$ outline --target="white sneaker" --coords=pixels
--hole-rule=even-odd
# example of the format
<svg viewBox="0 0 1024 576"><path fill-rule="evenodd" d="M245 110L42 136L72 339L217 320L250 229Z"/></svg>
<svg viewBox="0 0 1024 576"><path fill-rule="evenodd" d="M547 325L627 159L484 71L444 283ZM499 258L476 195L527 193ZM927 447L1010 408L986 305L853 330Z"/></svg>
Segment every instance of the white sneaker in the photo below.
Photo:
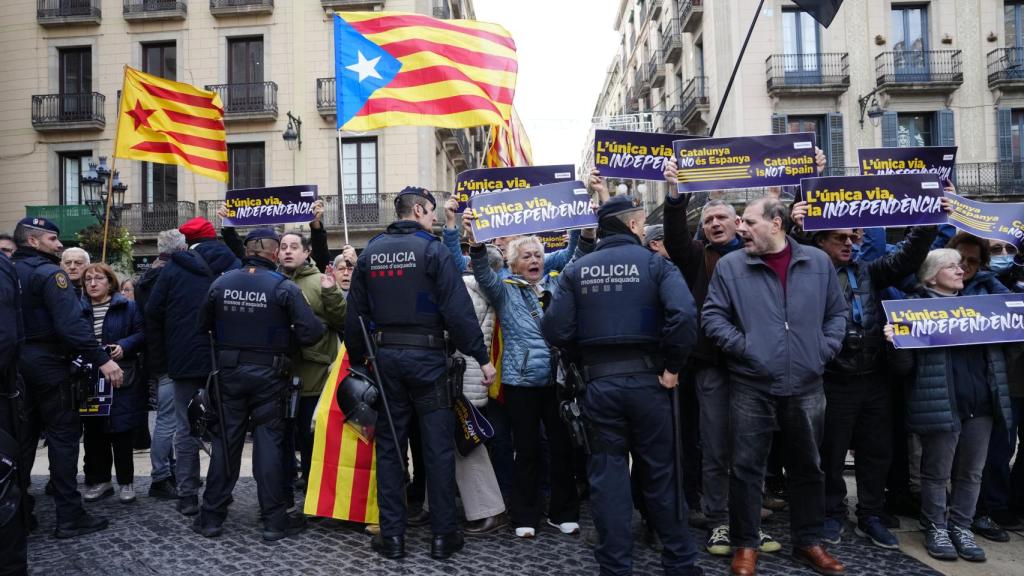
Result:
<svg viewBox="0 0 1024 576"><path fill-rule="evenodd" d="M578 523L574 522L555 523L550 520L547 520L547 524L558 529L561 533L569 535L578 534L580 531L580 527Z"/></svg>
<svg viewBox="0 0 1024 576"><path fill-rule="evenodd" d="M127 504L135 501L136 497L134 489L133 484L121 485L118 497L120 502L123 504Z"/></svg>
<svg viewBox="0 0 1024 576"><path fill-rule="evenodd" d="M113 488L111 482L106 482L86 487L83 494L83 500L87 502L94 502L106 497L113 495Z"/></svg>
<svg viewBox="0 0 1024 576"><path fill-rule="evenodd" d="M531 527L519 527L515 529L515 533L516 537L521 538L535 538L535 529Z"/></svg>

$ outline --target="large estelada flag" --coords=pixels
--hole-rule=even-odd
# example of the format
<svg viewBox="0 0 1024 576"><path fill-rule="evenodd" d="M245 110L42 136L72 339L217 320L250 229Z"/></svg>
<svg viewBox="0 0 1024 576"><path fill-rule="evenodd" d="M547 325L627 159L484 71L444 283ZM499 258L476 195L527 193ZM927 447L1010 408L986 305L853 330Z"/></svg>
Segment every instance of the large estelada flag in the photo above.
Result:
<svg viewBox="0 0 1024 576"><path fill-rule="evenodd" d="M315 414L314 444L304 509L304 514L370 524L378 523L375 444L363 440L353 427L345 423L345 419L336 401L337 389L349 370L349 359L346 349L342 344L324 387Z"/></svg>
<svg viewBox="0 0 1024 576"><path fill-rule="evenodd" d="M335 14L334 38L337 111L337 129L367 131L388 126L413 125L453 128L507 124L510 119L517 74L516 46L508 31L499 25L471 20L441 20L414 13L392 12L345 12Z"/></svg>
<svg viewBox="0 0 1024 576"><path fill-rule="evenodd" d="M511 120L507 126L491 126L490 131L490 145L486 157L486 165L491 168L500 167L510 167L529 166L533 164L532 155L532 148L524 126L515 109L513 107Z"/></svg>
<svg viewBox="0 0 1024 576"><path fill-rule="evenodd" d="M228 165L222 101L217 93L200 89L188 84L168 80L126 67L120 103L114 157L157 163L181 165L197 173L224 182L228 182Z"/></svg>
<svg viewBox="0 0 1024 576"><path fill-rule="evenodd" d="M824 27L829 27L840 8L844 0L794 0L797 6L809 14Z"/></svg>

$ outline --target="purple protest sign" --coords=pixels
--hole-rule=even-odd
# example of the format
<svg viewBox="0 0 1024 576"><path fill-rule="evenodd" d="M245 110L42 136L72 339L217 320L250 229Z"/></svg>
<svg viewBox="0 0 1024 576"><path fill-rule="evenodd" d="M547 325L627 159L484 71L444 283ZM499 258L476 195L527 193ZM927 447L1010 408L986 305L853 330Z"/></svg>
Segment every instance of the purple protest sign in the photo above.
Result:
<svg viewBox="0 0 1024 576"><path fill-rule="evenodd" d="M568 238L564 229L560 231L550 232L536 234L536 235L543 245L545 254L557 252L568 247Z"/></svg>
<svg viewBox="0 0 1024 576"><path fill-rule="evenodd" d="M974 296L929 298L882 301L887 321L894 326L894 344L896 348L919 348L1002 343L1024 341L1024 293Z"/></svg>
<svg viewBox="0 0 1024 576"><path fill-rule="evenodd" d="M458 213L464 211L470 198L479 194L521 189L564 181L572 181L575 177L575 165L553 165L473 169L457 174L454 194L459 203Z"/></svg>
<svg viewBox="0 0 1024 576"><path fill-rule="evenodd" d="M878 227L898 227L946 223L946 215L942 208L943 191L937 174L901 174L889 176L861 176L808 178L801 181L801 198L808 203L807 215L804 220L803 229L807 231Z"/></svg>
<svg viewBox="0 0 1024 576"><path fill-rule="evenodd" d="M695 137L683 135L596 129L594 141L594 164L603 177L614 177L660 181L664 181L664 166L673 156L673 141Z"/></svg>
<svg viewBox="0 0 1024 576"><path fill-rule="evenodd" d="M471 220L474 237L479 243L501 236L531 234L556 230L596 226L596 216L590 206L590 197L583 182L571 181L470 197L469 206L475 212L476 218Z"/></svg>
<svg viewBox="0 0 1024 576"><path fill-rule="evenodd" d="M679 193L685 193L709 190L794 185L799 183L801 179L815 176L817 172L815 157L815 135L811 133L795 133L752 137L706 138L673 141L678 168L677 176Z"/></svg>
<svg viewBox="0 0 1024 576"><path fill-rule="evenodd" d="M934 146L928 147L882 148L864 148L858 150L859 166L862 175L884 175L932 173L938 175L941 181L953 180L957 151L958 147Z"/></svg>
<svg viewBox="0 0 1024 576"><path fill-rule="evenodd" d="M986 203L967 199L952 193L945 193L950 200L952 212L948 215L948 223L959 229L979 237L1009 243L1020 249L1024 246L1024 204L1016 203Z"/></svg>
<svg viewBox="0 0 1024 576"><path fill-rule="evenodd" d="M92 391L96 393L86 397L83 406L79 407L79 415L83 417L92 416L109 416L111 410L113 399L113 389L102 375L98 375L96 388Z"/></svg>
<svg viewBox="0 0 1024 576"><path fill-rule="evenodd" d="M316 185L297 185L290 186L227 190L225 199L228 215L223 221L223 225L232 227L262 225L269 225L310 222L313 218L313 205L318 197L318 189Z"/></svg>

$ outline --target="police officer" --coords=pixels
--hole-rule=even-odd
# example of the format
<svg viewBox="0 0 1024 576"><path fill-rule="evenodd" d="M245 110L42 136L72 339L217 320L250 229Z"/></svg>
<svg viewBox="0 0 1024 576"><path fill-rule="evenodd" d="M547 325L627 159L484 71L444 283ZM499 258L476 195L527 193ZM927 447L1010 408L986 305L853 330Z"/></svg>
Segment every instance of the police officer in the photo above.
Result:
<svg viewBox="0 0 1024 576"><path fill-rule="evenodd" d="M591 432L588 472L594 516L599 540L594 552L603 574L630 574L632 569L631 492L628 455L632 453L643 473L641 480L650 521L663 543L662 562L665 574L702 574L695 564L696 548L683 519L688 516L677 487L674 445L676 441L669 390L678 386L679 374L696 339L697 320L694 302L680 271L666 259L642 247L640 237L644 230L644 213L628 197L616 196L599 208L598 242L595 251L569 265L560 276L553 300L541 323L547 343L562 349L578 350L585 384L582 406L583 416Z"/></svg>
<svg viewBox="0 0 1024 576"><path fill-rule="evenodd" d="M348 298L349 313L346 319L345 340L353 367L364 364L366 351L359 319L363 319L378 345L378 364L395 429L383 418L376 431L377 489L381 533L372 540L372 548L387 559L404 557L404 537L407 513L404 500L404 455L396 452L396 444L406 446L411 412L416 409L425 461L432 538L431 557L444 560L463 547L463 534L457 530L455 511L454 416L446 401L446 330L459 351L476 359L482 367L485 383L490 383L495 375L471 300L452 257L437 238L429 232L435 222L436 200L427 190L407 186L394 199L398 219L385 232L372 239L358 259Z"/></svg>
<svg viewBox="0 0 1024 576"><path fill-rule="evenodd" d="M219 422L213 434L226 436L227 455L222 448L224 439L215 438L201 512L192 525L194 531L206 537L215 537L221 534L232 492L238 478L245 435L251 417L254 425L253 461L265 541L274 541L296 534L304 528L303 517L290 517L285 513L290 504L284 500L285 477L280 465L285 425L284 412L289 381L289 356L294 346L309 346L319 341L325 330L323 323L315 316L296 285L276 270L280 239L271 228L257 228L247 235L244 242L245 255L242 268L226 273L213 282L199 314L200 329L214 332L217 361L214 369L219 371L219 394L212 394L212 400L221 402L223 421Z"/></svg>
<svg viewBox="0 0 1024 576"><path fill-rule="evenodd" d="M30 217L17 223L14 235L17 248L13 258L21 287L25 343L20 351L19 370L25 381L32 428L22 445L36 447L40 430L45 430L57 517L56 538L68 538L101 530L108 526L107 520L92 517L85 512L77 486L77 469L81 426L71 382L71 360L78 354L93 364L114 387L119 387L123 379L123 372L98 343L67 275L60 269L58 256L63 248L58 238L59 228L47 219Z"/></svg>
<svg viewBox="0 0 1024 576"><path fill-rule="evenodd" d="M27 574L27 542L28 516L25 509L28 479L25 468L28 464L21 458L21 449L17 441L19 435L25 433L23 424L24 410L20 408L24 400L21 383L16 366L18 349L23 339L23 328L21 320L20 291L16 269L6 254L0 254L0 558L5 559L0 564L0 575Z"/></svg>

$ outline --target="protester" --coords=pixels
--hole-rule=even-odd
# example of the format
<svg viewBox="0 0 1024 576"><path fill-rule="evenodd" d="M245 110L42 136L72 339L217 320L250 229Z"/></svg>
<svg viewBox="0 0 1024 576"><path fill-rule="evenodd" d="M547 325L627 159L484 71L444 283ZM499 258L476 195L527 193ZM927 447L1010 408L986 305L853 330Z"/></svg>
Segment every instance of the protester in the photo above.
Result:
<svg viewBox="0 0 1024 576"><path fill-rule="evenodd" d="M819 443L824 425L825 399L821 378L826 364L839 352L846 329L847 308L834 268L822 251L802 246L787 237L788 210L780 201L764 197L747 205L738 228L745 249L722 256L714 270L702 314L702 325L708 337L728 356L731 387L730 422L733 451L729 498L731 544L735 550L731 571L738 575L754 575L756 568L763 480L774 431L780 428L787 438L785 460L790 493L791 525L794 559L822 573L841 574L844 566L822 548L820 531L825 517L825 493Z"/></svg>
<svg viewBox="0 0 1024 576"><path fill-rule="evenodd" d="M10 234L0 233L0 253L8 258L12 257L16 249L16 245L13 238Z"/></svg>
<svg viewBox="0 0 1024 576"><path fill-rule="evenodd" d="M76 247L71 247L64 250L61 256L61 268L66 272L74 287L77 296L83 296L83 292L82 275L85 267L90 264L90 255L84 249Z"/></svg>
<svg viewBox="0 0 1024 576"><path fill-rule="evenodd" d="M896 360L911 368L914 377L908 386L907 417L908 428L919 435L922 447L921 469L922 489L921 523L926 532L925 548L930 556L943 560L955 560L958 556L970 561L982 562L986 558L984 550L976 543L971 529L993 422L1010 422L1010 411L1006 378L1006 365L1001 347L997 345L935 347L901 351ZM965 288L961 254L955 249L938 249L930 252L917 273L919 285L913 296L919 298L943 298L961 295ZM894 331L891 324L885 326L885 337L892 343ZM947 498L947 485L952 487Z"/></svg>
<svg viewBox="0 0 1024 576"><path fill-rule="evenodd" d="M131 277L122 280L119 288L119 292L126 298L133 301L135 300L135 292L136 288L135 283L135 279Z"/></svg>
<svg viewBox="0 0 1024 576"><path fill-rule="evenodd" d="M106 347L111 357L125 371L121 385L113 390L109 416L83 416L85 490L82 498L87 502L93 502L114 494L111 482L111 464L115 467L118 486L118 498L121 503L127 504L135 501L134 478L133 437L134 429L145 423L147 391L145 387L139 355L144 349L145 339L142 315L135 303L119 293L116 274L107 264L95 263L85 267L82 276L84 290L83 307L92 325L97 342Z"/></svg>
<svg viewBox="0 0 1024 576"><path fill-rule="evenodd" d="M336 256L333 262L333 273L339 287L346 296L350 288L352 276L356 264L357 256L355 249L349 245L345 245L341 253Z"/></svg>

